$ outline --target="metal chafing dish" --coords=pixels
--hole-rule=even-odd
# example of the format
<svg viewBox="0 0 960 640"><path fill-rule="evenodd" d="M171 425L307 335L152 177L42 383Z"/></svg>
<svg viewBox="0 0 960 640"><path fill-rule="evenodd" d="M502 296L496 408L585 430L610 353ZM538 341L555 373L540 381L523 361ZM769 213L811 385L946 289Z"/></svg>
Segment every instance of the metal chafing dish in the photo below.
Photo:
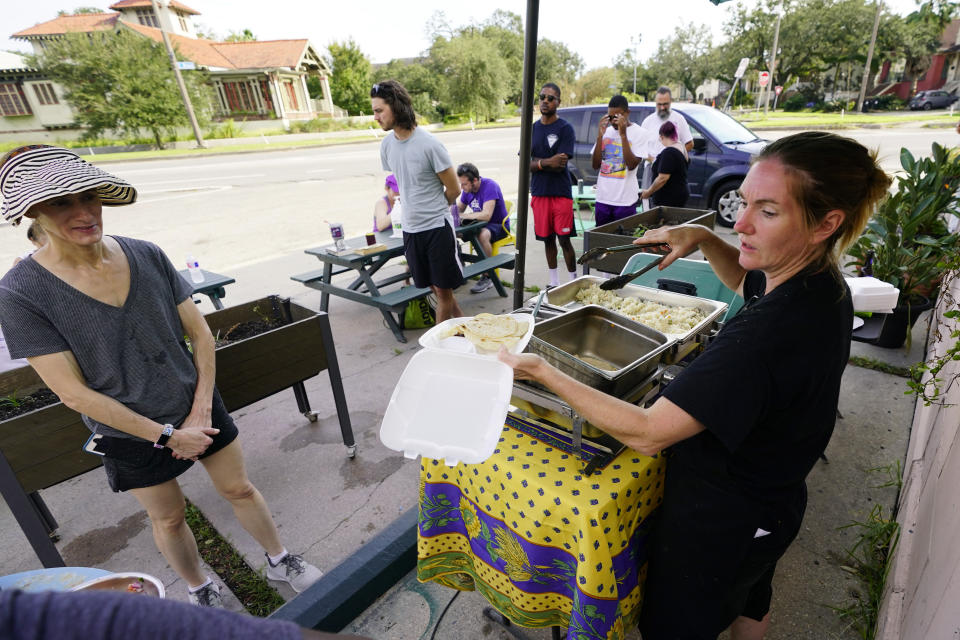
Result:
<svg viewBox="0 0 960 640"><path fill-rule="evenodd" d="M657 394L663 375L661 360L671 350L674 340L646 326L599 306L589 305L571 310L542 306L536 320L533 336L526 350L538 354L565 373L590 386L632 403L640 403ZM511 402L513 406L507 421L511 426L580 457L587 463L584 472L588 474L613 459L625 447L620 442L587 422L559 397L534 382L517 380L514 384ZM529 308L518 312L532 312Z"/></svg>
<svg viewBox="0 0 960 640"><path fill-rule="evenodd" d="M727 309L727 303L636 285L627 285L615 292L622 297L632 297L675 306L696 307L704 313L705 317L700 323L690 330L680 334L664 334L675 341L663 358L665 363L670 364L680 360L705 343L719 329L719 320ZM577 292L590 286L604 282L604 278L593 276L583 276L548 291L545 300L547 310L554 309L569 311L584 307L576 298ZM612 312L618 317L625 317L616 312Z"/></svg>

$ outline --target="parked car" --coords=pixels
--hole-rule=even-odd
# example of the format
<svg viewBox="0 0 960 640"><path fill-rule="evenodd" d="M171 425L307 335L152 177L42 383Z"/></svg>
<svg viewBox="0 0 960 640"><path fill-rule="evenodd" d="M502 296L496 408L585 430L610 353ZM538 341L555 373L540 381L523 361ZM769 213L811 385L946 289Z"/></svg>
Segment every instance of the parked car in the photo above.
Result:
<svg viewBox="0 0 960 640"><path fill-rule="evenodd" d="M909 102L909 108L914 111L919 109L928 110L936 108L946 108L958 100L958 96L954 95L942 90L928 90L924 91L919 91Z"/></svg>
<svg viewBox="0 0 960 640"><path fill-rule="evenodd" d="M691 103L674 103L672 108L685 117L693 135L694 147L690 154L690 164L688 168L688 184L690 195L687 206L692 208L713 209L717 211L717 221L724 226L732 228L741 202L737 192L750 166L751 159L768 143L730 116L715 108ZM573 182L582 179L585 184L595 184L597 171L592 168L591 150L595 142L600 119L608 112L605 104L584 105L558 109L558 115L572 125L576 134L574 157L569 166ZM654 109L654 102L630 104L630 121L640 124Z"/></svg>

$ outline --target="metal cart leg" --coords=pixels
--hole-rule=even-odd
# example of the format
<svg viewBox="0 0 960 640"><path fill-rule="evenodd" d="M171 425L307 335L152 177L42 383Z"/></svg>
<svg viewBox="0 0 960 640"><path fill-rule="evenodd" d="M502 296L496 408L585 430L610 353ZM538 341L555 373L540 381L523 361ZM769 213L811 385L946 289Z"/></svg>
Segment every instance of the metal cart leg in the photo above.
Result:
<svg viewBox="0 0 960 640"><path fill-rule="evenodd" d="M351 424L336 352L328 316L324 314L319 317L321 329L321 334L327 359L327 368L344 444L347 449L348 458L353 459L356 454L356 445Z"/></svg>
<svg viewBox="0 0 960 640"><path fill-rule="evenodd" d="M498 611L492 607L485 607L483 610L483 616L487 619L500 627L517 640L530 640L527 636L518 630L516 625ZM566 636L558 626L551 626L551 636L553 640L563 640Z"/></svg>
<svg viewBox="0 0 960 640"><path fill-rule="evenodd" d="M294 392L299 411L311 422L316 422L318 418L317 412L311 410L308 397L302 381L296 383L291 387Z"/></svg>
<svg viewBox="0 0 960 640"><path fill-rule="evenodd" d="M40 517L49 536L53 536L58 528L58 523L38 492L35 491L28 494L28 497L33 505L39 517Z"/></svg>
<svg viewBox="0 0 960 640"><path fill-rule="evenodd" d="M0 452L0 492L42 564L46 568L62 567L66 565L49 535L47 526L40 514L36 505L24 491L5 456Z"/></svg>

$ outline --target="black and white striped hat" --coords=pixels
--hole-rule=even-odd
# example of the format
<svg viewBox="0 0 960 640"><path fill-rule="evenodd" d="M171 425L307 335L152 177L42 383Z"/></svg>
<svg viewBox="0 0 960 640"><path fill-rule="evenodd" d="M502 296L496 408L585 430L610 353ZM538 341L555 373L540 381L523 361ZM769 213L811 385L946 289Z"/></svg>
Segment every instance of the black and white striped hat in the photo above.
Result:
<svg viewBox="0 0 960 640"><path fill-rule="evenodd" d="M60 196L79 193L91 189L96 189L104 205L116 206L130 204L136 201L137 193L135 188L127 182L85 161L72 151L62 148L45 145L30 145L16 149L5 156L6 160L0 167L0 213L6 221L15 221L26 213L33 205Z"/></svg>

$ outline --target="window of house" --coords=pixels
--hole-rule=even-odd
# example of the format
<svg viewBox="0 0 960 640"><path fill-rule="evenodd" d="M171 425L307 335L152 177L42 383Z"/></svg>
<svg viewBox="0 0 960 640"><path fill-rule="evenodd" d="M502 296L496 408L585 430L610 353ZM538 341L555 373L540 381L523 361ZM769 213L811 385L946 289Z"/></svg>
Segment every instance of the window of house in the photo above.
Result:
<svg viewBox="0 0 960 640"><path fill-rule="evenodd" d="M246 82L228 81L223 81L223 87L228 107L231 112L253 112L257 111L256 103Z"/></svg>
<svg viewBox="0 0 960 640"><path fill-rule="evenodd" d="M32 115L32 112L23 94L22 89L19 83L5 82L0 84L0 113L4 116L11 116Z"/></svg>
<svg viewBox="0 0 960 640"><path fill-rule="evenodd" d="M58 104L59 102L53 87L52 83L38 83L32 85L39 104L44 105L49 105Z"/></svg>
<svg viewBox="0 0 960 640"><path fill-rule="evenodd" d="M137 9L136 13L138 20L142 25L159 28L159 22L151 7L148 9L144 8L142 9Z"/></svg>
<svg viewBox="0 0 960 640"><path fill-rule="evenodd" d="M180 12L177 12L177 16L183 32L188 33L189 31L187 23L184 14Z"/></svg>
<svg viewBox="0 0 960 640"><path fill-rule="evenodd" d="M288 108L292 111L299 111L300 109L295 88L292 80L285 80L283 84L287 100L285 101Z"/></svg>
<svg viewBox="0 0 960 640"><path fill-rule="evenodd" d="M268 81L262 78L259 82L262 99L266 110L269 114L274 112L274 107L271 95L270 87Z"/></svg>

